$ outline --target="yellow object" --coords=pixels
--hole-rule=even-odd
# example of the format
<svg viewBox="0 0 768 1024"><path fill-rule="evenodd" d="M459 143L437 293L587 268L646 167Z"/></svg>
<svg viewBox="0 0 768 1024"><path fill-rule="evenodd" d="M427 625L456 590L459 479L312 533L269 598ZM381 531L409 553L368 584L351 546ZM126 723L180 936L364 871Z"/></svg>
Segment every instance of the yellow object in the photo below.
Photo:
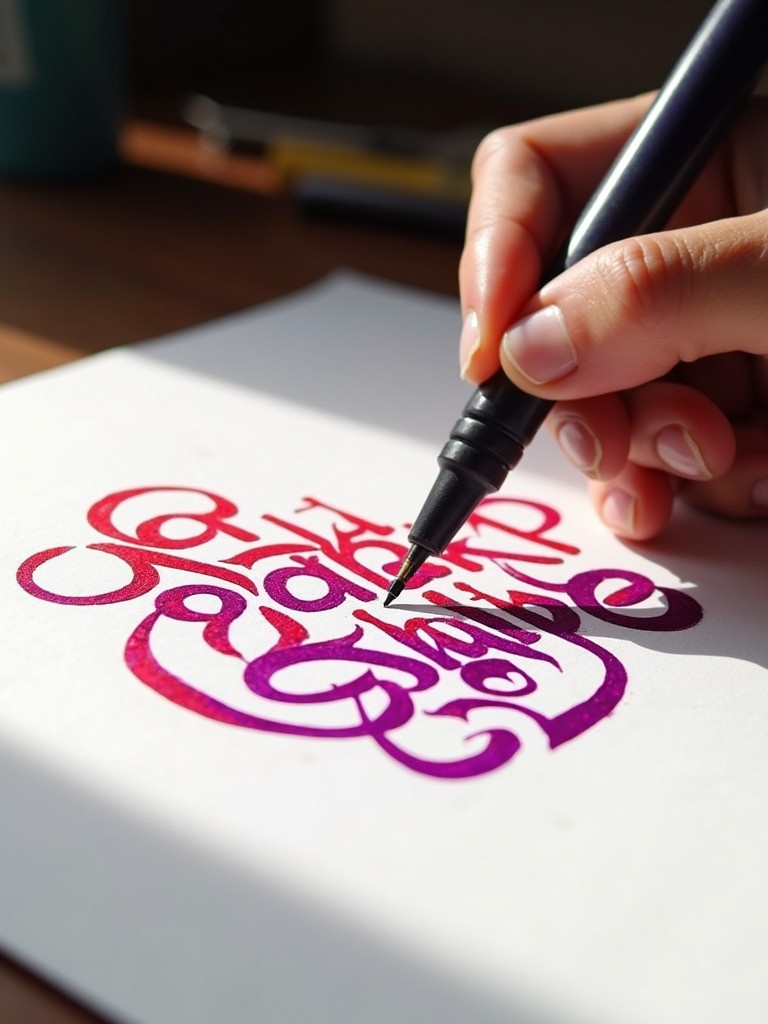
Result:
<svg viewBox="0 0 768 1024"><path fill-rule="evenodd" d="M466 168L443 161L363 150L348 146L282 138L269 143L269 161L278 172L288 180L311 176L319 176L418 194L447 200L466 201L470 193L470 177Z"/></svg>

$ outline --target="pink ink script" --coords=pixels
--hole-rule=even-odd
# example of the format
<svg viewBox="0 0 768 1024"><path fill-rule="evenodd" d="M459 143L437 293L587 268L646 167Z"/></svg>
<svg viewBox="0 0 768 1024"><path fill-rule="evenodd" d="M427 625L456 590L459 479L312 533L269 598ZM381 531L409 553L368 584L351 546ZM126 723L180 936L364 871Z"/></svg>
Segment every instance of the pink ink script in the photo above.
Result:
<svg viewBox="0 0 768 1024"><path fill-rule="evenodd" d="M218 494L190 487L138 487L105 496L87 510L87 524L104 539L81 547L56 546L29 556L18 569L17 582L33 598L64 605L97 606L136 602L142 618L129 631L122 657L132 675L176 705L223 724L288 736L370 741L404 767L439 779L465 779L491 772L515 758L529 729L543 735L551 750L586 732L614 710L625 692L628 669L608 647L585 635L584 624L598 620L627 631L675 631L693 627L703 617L700 605L686 592L657 585L643 574L618 568L591 569L563 578L562 566L580 550L560 538L560 513L543 503L516 497L488 498L469 520L467 531L417 575L400 605L384 612L378 603L407 548L404 530L370 521L311 497L287 518L263 513L257 532L237 524L238 506ZM95 592L66 594L76 551L98 553ZM129 581L111 585L117 568ZM76 643L88 644L86 627ZM471 581L481 575L482 589Z"/></svg>

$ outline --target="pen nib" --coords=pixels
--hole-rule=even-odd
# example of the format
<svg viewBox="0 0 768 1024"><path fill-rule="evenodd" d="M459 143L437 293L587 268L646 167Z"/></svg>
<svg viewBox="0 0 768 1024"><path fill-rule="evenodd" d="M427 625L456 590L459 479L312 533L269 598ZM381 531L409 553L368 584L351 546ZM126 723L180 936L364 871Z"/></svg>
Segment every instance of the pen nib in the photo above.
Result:
<svg viewBox="0 0 768 1024"><path fill-rule="evenodd" d="M401 579L397 578L392 582L384 599L384 607L388 607L393 600L400 595L404 587L404 583Z"/></svg>
<svg viewBox="0 0 768 1024"><path fill-rule="evenodd" d="M415 574L430 554L428 550L414 543L404 559L395 579L391 583L384 601L384 607L388 607L402 592L407 583Z"/></svg>

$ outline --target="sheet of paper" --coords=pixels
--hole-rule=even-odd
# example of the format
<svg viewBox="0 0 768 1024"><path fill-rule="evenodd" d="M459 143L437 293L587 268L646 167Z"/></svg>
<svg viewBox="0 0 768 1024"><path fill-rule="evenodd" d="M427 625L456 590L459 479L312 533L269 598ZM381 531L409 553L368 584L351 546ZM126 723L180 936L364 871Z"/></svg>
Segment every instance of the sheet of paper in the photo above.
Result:
<svg viewBox="0 0 768 1024"><path fill-rule="evenodd" d="M0 664L0 945L116 1019L152 1024L219 1020L565 1024L758 1023L768 1004L768 825L768 647L764 625L768 530L681 511L662 541L634 549L615 540L595 521L580 482L541 436L508 482L394 606L384 611L381 598L407 543L407 528L434 477L436 452L467 394L454 375L459 312L451 302L342 273L295 297L155 343L109 353L0 389L3 655Z"/></svg>

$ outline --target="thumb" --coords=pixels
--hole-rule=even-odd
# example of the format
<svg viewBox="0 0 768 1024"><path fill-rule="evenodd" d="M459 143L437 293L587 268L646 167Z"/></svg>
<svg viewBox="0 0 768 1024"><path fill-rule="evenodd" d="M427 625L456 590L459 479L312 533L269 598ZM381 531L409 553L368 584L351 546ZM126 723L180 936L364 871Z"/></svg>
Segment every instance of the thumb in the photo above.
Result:
<svg viewBox="0 0 768 1024"><path fill-rule="evenodd" d="M513 381L526 390L550 399L579 398L623 390L663 376L679 362L690 362L711 354L735 351L768 355L768 210L757 214L634 238L608 246L587 257L547 284L527 307L527 315L503 334L500 352L502 366Z"/></svg>

